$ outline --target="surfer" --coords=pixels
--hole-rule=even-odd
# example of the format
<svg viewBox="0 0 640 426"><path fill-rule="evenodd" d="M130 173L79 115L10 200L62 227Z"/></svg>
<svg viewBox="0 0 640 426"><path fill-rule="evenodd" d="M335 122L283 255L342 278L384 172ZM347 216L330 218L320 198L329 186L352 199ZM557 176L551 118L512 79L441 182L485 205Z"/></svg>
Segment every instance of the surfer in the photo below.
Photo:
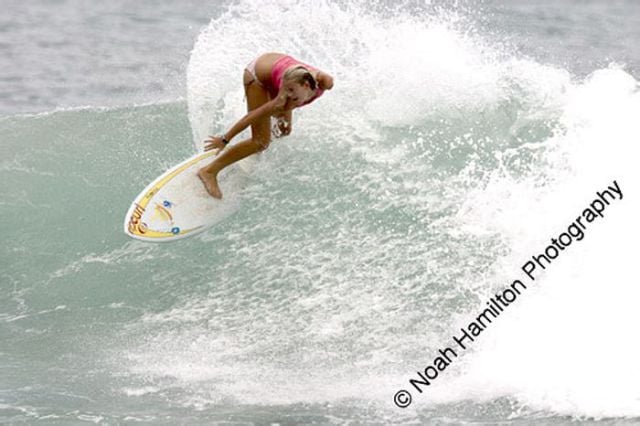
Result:
<svg viewBox="0 0 640 426"><path fill-rule="evenodd" d="M279 133L278 137L290 134L292 127L292 110L308 104L333 87L333 77L328 74L282 53L269 52L257 57L245 68L243 77L248 113L224 134L217 136L211 136L205 142L204 150L221 149L214 161L197 172L209 194L216 198L223 198L217 180L217 175L223 168L248 156L264 150L269 146L271 139L271 116L276 117ZM250 125L252 137L224 149L231 139Z"/></svg>

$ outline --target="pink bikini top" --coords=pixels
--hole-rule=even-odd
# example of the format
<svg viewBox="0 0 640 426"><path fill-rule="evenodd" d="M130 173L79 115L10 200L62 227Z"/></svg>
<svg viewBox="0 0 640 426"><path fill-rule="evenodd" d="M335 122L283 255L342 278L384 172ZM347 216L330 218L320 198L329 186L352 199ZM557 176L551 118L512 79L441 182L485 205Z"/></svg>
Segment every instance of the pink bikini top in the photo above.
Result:
<svg viewBox="0 0 640 426"><path fill-rule="evenodd" d="M271 78L271 86L274 92L278 92L282 85L282 81L285 70L294 65L300 65L314 71L318 71L318 69L314 67L301 62L288 55L285 55L275 61L272 67ZM302 105L308 104L321 96L324 92L324 90L317 86L314 96L309 100L303 103Z"/></svg>

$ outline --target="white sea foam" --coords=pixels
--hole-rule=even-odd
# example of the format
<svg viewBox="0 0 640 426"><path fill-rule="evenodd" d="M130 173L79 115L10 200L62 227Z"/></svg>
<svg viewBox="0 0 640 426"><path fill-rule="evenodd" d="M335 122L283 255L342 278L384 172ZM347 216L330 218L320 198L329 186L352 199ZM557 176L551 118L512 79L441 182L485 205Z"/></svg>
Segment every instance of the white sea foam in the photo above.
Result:
<svg viewBox="0 0 640 426"><path fill-rule="evenodd" d="M638 169L635 163L636 144L640 137L640 126L636 118L640 113L640 96L636 79L614 66L594 73L583 82L572 85L566 96L561 123L564 130L546 141L548 167L537 170L538 176L507 176L497 172L487 187L467 200L471 208L462 218L465 223L477 223L499 232L509 244L512 253L496 263L494 272L485 283L488 288L522 275L518 268L532 255L541 253L562 228L582 213L582 209L616 179L623 193L623 199L612 203L598 219L588 226L583 240L574 242L531 287L532 292L523 296L482 340L481 349L469 361L465 389L471 388L486 395L512 396L531 408L565 414L599 417L640 416L640 391L637 385L640 378L633 360L640 358L640 344L633 338L640 315L633 302L640 294L632 279L635 275L634 254L639 235L635 216L639 206Z"/></svg>

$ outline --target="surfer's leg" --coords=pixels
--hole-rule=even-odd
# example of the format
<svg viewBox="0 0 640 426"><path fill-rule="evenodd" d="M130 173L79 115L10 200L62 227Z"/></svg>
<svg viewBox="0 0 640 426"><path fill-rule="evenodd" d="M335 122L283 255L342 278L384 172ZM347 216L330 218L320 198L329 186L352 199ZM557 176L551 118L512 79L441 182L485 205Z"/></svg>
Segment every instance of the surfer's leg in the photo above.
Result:
<svg viewBox="0 0 640 426"><path fill-rule="evenodd" d="M199 170L198 175L203 182L208 192L216 198L221 198L222 194L217 182L217 174L225 167L248 156L256 153L265 149L269 146L271 134L270 125L270 117L264 117L263 119L257 120L251 126L252 137L243 141L225 148L218 154L213 162L209 165ZM254 110L269 101L269 94L261 85L254 84L253 77L249 72L245 70L244 80L248 111Z"/></svg>
<svg viewBox="0 0 640 426"><path fill-rule="evenodd" d="M252 137L241 142L225 148L207 168L207 173L216 173L231 164L243 158L265 149L269 146L271 134L270 125L270 117L266 117L255 121L251 126ZM252 83L256 82L246 79L253 77L250 75L245 75L245 83L245 89L247 96L247 107L249 112L261 106L269 100L268 92L260 86ZM244 74L249 74L246 70Z"/></svg>

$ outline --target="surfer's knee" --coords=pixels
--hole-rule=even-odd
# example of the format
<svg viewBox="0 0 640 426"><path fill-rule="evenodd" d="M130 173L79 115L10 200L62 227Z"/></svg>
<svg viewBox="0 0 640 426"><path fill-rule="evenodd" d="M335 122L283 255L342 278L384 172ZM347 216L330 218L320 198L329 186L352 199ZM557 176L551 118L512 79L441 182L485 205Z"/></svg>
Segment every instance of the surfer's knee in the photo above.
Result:
<svg viewBox="0 0 640 426"><path fill-rule="evenodd" d="M257 151L263 151L267 149L270 144L270 140L267 138L253 138L252 140L255 146Z"/></svg>

